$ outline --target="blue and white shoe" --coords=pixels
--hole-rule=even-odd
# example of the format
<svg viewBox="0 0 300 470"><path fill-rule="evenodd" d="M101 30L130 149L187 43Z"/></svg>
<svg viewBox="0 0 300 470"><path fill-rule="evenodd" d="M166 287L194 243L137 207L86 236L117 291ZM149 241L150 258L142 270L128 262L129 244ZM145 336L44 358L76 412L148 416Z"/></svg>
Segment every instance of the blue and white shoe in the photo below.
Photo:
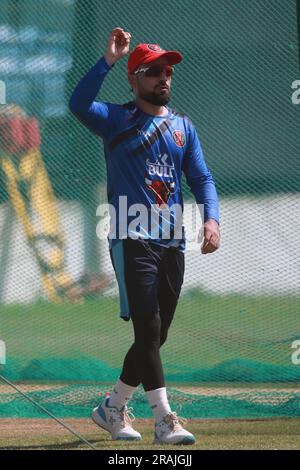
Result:
<svg viewBox="0 0 300 470"><path fill-rule="evenodd" d="M189 432L182 427L181 423L185 423L187 420L178 417L175 412L169 412L160 422L155 425L155 437L154 444L162 444L185 445L193 445L196 441L194 435Z"/></svg>
<svg viewBox="0 0 300 470"><path fill-rule="evenodd" d="M135 419L132 413L132 409L125 406L120 410L115 407L109 407L109 396L97 407L93 410L92 414L92 418L95 423L106 431L110 432L113 440L126 440L130 441L141 440L141 434L134 430L131 424Z"/></svg>

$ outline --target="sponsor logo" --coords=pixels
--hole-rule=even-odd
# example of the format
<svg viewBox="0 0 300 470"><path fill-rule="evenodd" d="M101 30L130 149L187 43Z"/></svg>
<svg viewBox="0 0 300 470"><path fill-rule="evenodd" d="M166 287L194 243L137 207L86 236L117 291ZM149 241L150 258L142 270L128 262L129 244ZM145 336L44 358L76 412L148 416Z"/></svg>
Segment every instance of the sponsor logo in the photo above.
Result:
<svg viewBox="0 0 300 470"><path fill-rule="evenodd" d="M145 177L145 182L147 189L151 191L154 195L155 199L155 203L158 207L162 208L166 206L171 194L174 193L175 185L173 178L173 171L175 170L173 162L168 163L168 154L164 153L163 155L159 154L155 162L151 162L148 158L146 162L147 169L147 173Z"/></svg>
<svg viewBox="0 0 300 470"><path fill-rule="evenodd" d="M167 162L168 156L166 153L162 155L158 155L157 159L155 162L151 162L148 158L146 162L147 167L147 171L149 175L150 176L157 176L167 178L173 178L174 164L172 163L170 164Z"/></svg>
<svg viewBox="0 0 300 470"><path fill-rule="evenodd" d="M163 50L159 45L155 44L148 44L148 48L152 51L157 52L163 51Z"/></svg>
<svg viewBox="0 0 300 470"><path fill-rule="evenodd" d="M155 197L155 204L157 204L161 208L166 206L170 196L174 191L175 186L175 182L167 182L160 180L151 180L146 177L145 178L146 187L151 191L152 191Z"/></svg>
<svg viewBox="0 0 300 470"><path fill-rule="evenodd" d="M175 142L178 147L182 148L185 144L186 140L185 135L182 131L178 130L175 130L172 135Z"/></svg>

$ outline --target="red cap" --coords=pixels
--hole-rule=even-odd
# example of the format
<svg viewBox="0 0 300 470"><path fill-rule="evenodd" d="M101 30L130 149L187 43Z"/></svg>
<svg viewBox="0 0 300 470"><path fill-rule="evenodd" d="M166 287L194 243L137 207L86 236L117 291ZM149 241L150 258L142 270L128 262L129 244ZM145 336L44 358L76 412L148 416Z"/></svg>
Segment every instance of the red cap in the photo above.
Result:
<svg viewBox="0 0 300 470"><path fill-rule="evenodd" d="M137 69L140 64L151 62L161 57L165 57L168 59L170 66L179 63L183 58L181 54L177 51L166 51L162 49L159 45L155 44L139 44L131 53L128 60L128 72L131 74Z"/></svg>

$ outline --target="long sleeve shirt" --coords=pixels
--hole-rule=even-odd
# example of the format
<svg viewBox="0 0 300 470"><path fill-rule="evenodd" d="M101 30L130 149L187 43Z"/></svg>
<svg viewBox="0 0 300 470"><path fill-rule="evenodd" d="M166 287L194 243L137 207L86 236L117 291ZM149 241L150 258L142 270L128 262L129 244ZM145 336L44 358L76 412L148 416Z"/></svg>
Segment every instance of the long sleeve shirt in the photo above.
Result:
<svg viewBox="0 0 300 470"><path fill-rule="evenodd" d="M107 172L107 194L111 217L110 238L120 239L129 236L133 238L140 237L168 247L172 246L185 250L185 233L182 224L183 203L182 190L182 171L185 175L187 182L198 204L204 207L204 220L213 219L219 222L218 198L213 177L205 162L200 142L194 126L188 117L167 106L168 115L162 116L150 115L138 108L134 101L123 105L106 102L95 101L104 80L112 68L106 62L103 56L79 82L72 95L69 104L70 110L82 124L103 140Z"/></svg>

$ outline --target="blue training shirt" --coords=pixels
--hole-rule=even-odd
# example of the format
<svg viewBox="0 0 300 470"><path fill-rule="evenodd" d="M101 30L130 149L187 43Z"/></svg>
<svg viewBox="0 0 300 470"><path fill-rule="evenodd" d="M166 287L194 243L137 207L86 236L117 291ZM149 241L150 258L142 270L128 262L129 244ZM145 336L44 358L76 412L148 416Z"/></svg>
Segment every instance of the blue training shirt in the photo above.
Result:
<svg viewBox="0 0 300 470"><path fill-rule="evenodd" d="M204 220L213 219L219 222L218 196L212 176L206 165L197 132L188 117L166 106L168 114L164 116L149 115L140 110L133 101L125 105L94 101L110 68L103 56L81 80L76 87L69 102L70 109L80 122L103 140L107 172L107 192L108 202L114 209L116 226L111 230L117 239L128 236L144 238L168 247L174 246L184 250L185 246L184 230L180 231L181 236L174 236L174 228L178 222L180 209L183 213L183 203L181 181L182 170L197 203L204 205ZM139 217L140 213L137 203L147 209L147 224ZM131 208L124 219L126 198L126 208ZM153 220L158 222L151 225L150 217L154 215Z"/></svg>

